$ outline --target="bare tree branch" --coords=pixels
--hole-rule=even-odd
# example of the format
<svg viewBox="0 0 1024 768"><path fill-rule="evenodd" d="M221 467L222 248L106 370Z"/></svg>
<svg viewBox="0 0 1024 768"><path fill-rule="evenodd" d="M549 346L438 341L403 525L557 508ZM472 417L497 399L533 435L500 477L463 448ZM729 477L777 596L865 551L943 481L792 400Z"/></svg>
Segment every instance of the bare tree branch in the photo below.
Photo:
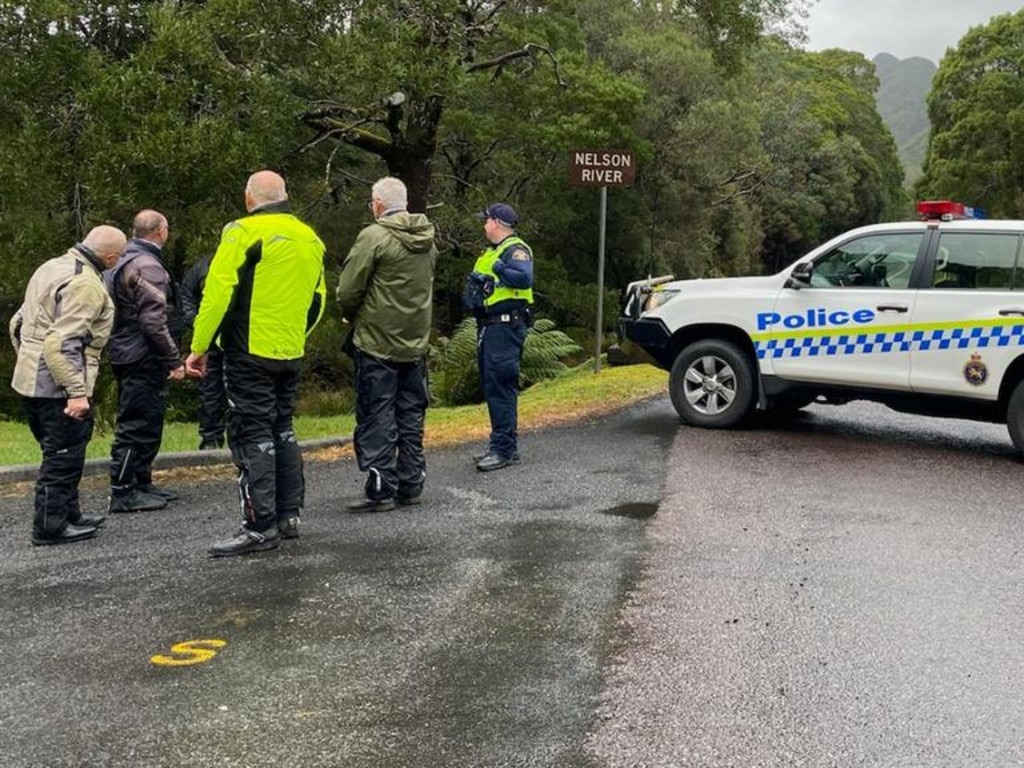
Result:
<svg viewBox="0 0 1024 768"><path fill-rule="evenodd" d="M327 130L319 133L287 154L301 154L330 138L335 137L339 132L335 130Z"/></svg>
<svg viewBox="0 0 1024 768"><path fill-rule="evenodd" d="M85 222L85 205L83 192L86 188L81 182L76 180L74 184L72 210L76 231L79 237L84 236L86 231Z"/></svg>
<svg viewBox="0 0 1024 768"><path fill-rule="evenodd" d="M757 168L745 171L736 171L719 186L733 188L719 195L711 203L712 208L724 205L736 199L750 197L768 182L767 176L761 175ZM752 179L753 183L744 185Z"/></svg>
<svg viewBox="0 0 1024 768"><path fill-rule="evenodd" d="M308 113L301 116L302 122L318 130L317 135L296 149L294 153L302 153L329 138L338 138L347 143L365 150L385 158L395 145L369 131L362 129L360 126L378 121L370 118L364 118L353 123L343 123L331 117L325 117L318 113Z"/></svg>
<svg viewBox="0 0 1024 768"><path fill-rule="evenodd" d="M495 70L495 77L502 71L506 64L519 59L528 58L536 61L538 54L546 55L551 62L554 69L557 83L560 87L566 88L568 84L562 78L558 60L549 48L533 43L528 43L520 49L508 52L489 60L468 65L465 71L472 72L490 69Z"/></svg>

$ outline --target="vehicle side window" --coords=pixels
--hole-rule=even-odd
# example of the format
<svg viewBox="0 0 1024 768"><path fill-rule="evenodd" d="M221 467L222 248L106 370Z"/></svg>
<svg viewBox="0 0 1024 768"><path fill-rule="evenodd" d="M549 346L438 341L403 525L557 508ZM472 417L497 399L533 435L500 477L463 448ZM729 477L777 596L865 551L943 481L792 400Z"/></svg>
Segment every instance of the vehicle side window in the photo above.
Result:
<svg viewBox="0 0 1024 768"><path fill-rule="evenodd" d="M832 287L859 287L907 289L924 233L897 233L893 232L868 236L849 241L820 257L814 262L810 283L811 287L827 288Z"/></svg>
<svg viewBox="0 0 1024 768"><path fill-rule="evenodd" d="M1013 284L1019 246L1019 236L1011 234L960 233L942 233L940 240L931 284L934 288L981 290L1009 290ZM1017 284L1020 285L1021 277L1017 277Z"/></svg>

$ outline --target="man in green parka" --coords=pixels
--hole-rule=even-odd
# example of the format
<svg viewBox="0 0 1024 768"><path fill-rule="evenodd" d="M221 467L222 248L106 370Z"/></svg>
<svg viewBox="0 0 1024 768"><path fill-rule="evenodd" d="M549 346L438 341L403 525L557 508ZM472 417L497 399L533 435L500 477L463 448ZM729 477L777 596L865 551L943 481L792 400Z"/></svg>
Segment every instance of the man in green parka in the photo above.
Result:
<svg viewBox="0 0 1024 768"><path fill-rule="evenodd" d="M423 445L423 427L428 398L425 361L431 328L434 270L437 257L433 225L425 215L407 212L407 189L402 181L387 176L373 184L371 206L375 222L361 231L346 258L336 294L343 317L352 324L357 397L354 442L359 469L368 473L364 488L365 498L346 507L353 513L389 511L398 505L420 504L426 473Z"/></svg>

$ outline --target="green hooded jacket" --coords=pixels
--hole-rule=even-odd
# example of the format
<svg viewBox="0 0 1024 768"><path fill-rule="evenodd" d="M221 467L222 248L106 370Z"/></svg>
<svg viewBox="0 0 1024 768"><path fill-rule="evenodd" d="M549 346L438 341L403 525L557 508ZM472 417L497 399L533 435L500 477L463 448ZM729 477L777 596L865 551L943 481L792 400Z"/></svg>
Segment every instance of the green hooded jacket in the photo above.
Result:
<svg viewBox="0 0 1024 768"><path fill-rule="evenodd" d="M414 362L426 355L431 330L434 270L437 257L434 226L425 215L400 211L381 218L361 231L345 260L336 295L343 317L354 325L353 343L358 349L375 357L396 362Z"/></svg>

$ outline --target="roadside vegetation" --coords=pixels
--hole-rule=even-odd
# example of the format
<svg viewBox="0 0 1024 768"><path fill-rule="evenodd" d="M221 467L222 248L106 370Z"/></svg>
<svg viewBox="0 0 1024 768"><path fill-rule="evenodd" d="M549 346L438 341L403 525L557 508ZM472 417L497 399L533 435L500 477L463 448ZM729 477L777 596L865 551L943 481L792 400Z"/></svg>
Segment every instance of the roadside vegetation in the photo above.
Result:
<svg viewBox="0 0 1024 768"><path fill-rule="evenodd" d="M647 365L605 368L595 375L592 360L578 367L532 387L520 396L520 430L524 432L542 427L568 423L609 413L635 402L661 395L667 391L667 373ZM427 413L425 437L428 448L477 441L485 442L490 431L485 405L474 404L454 407L431 407ZM0 466L36 464L40 459L39 450L27 426L16 421L0 421ZM300 440L352 435L355 420L352 413L330 416L304 415L300 412L296 419L296 431ZM172 422L165 425L162 452L195 451L198 442L197 425L192 422ZM111 437L109 429L97 431L89 445L88 458L109 457ZM329 459L344 455L346 449L324 449L311 457Z"/></svg>

